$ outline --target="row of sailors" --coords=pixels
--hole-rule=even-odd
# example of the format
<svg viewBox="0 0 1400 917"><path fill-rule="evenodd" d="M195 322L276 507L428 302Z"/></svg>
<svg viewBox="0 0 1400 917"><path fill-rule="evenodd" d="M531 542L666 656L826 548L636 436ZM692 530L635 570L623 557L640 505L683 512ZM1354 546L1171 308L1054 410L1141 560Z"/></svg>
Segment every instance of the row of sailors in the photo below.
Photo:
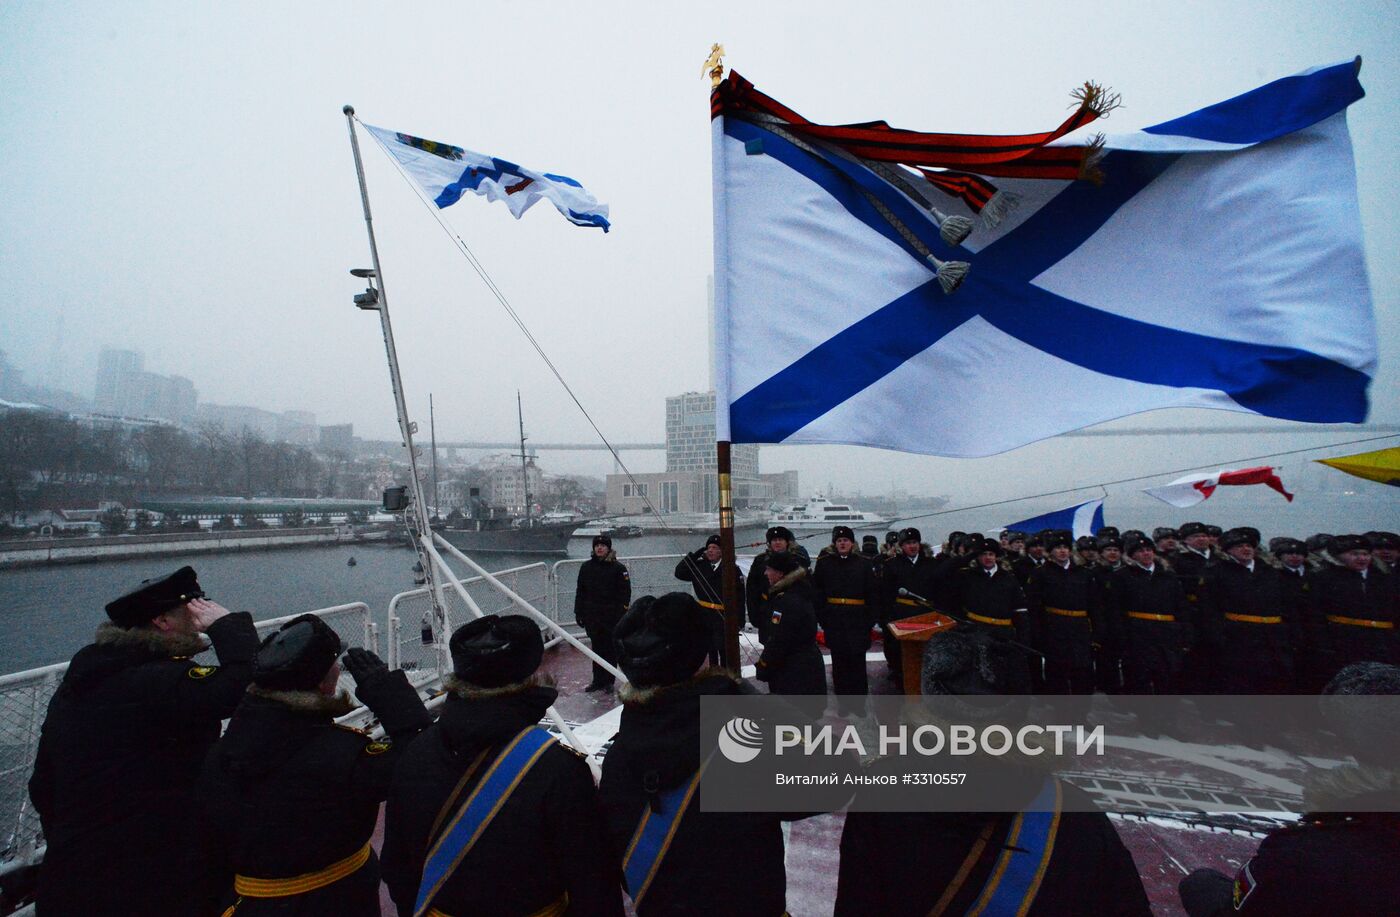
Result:
<svg viewBox="0 0 1400 917"><path fill-rule="evenodd" d="M1393 533L1313 537L1313 549L1293 538L1273 538L1268 552L1261 552L1259 531L1242 526L1213 537L1202 523L1188 523L1177 530L1157 529L1155 541L1141 532L1108 530L1076 544L1069 532L1005 533L1002 541L955 533L936 553L913 527L896 534L892 551L878 552L869 537L857 552L853 530L839 525L813 565L786 528L774 527L753 569L764 570L775 557L792 556L795 567L778 588L791 594L793 579L809 579L813 610L832 656L832 678L837 696L867 694L865 658L874 625L881 629L892 679L900 680L899 646L890 624L933 609L1033 647L1042 655L1030 668L1033 689L1049 693L1086 694L1098 690L1139 694L1218 693L1238 694L1315 693L1343 666L1364 660L1400 664L1400 577L1392 571L1400 541ZM747 589L747 613L766 646L775 627L764 578L753 575ZM800 693L784 680L782 693Z"/></svg>
<svg viewBox="0 0 1400 917"><path fill-rule="evenodd" d="M350 699L336 690L342 646L334 632L315 616L300 616L259 645L251 618L207 601L189 567L108 604L111 623L76 656L49 708L30 789L49 847L39 878L38 914L46 915L378 915L381 876L401 915L622 915L624 890L639 917L708 913L778 917L787 909L782 823L809 815L703 811L695 794L701 771L700 697L753 694L746 681L707 665L713 613L683 593L637 599L615 628L615 654L626 677L622 716L596 788L585 762L537 726L558 692L538 675L544 645L537 625L524 617L488 615L460 627L449 640L454 673L436 723L401 671L390 671L370 652L353 649L342 658L358 697L379 718L388 736L380 741L334 723ZM1032 811L1020 813L851 813L842 836L835 914L1147 915L1151 911L1133 857L1102 813L1052 811L1036 820L1044 832L1021 831ZM1234 881L1235 910L1245 914L1373 913L1400 898L1400 876L1373 866L1400 855L1394 815L1318 815L1268 838ZM986 631L959 627L931 642L920 680L928 693L1005 693L1015 670ZM1349 667L1328 689L1337 693L1400 694L1400 668L1371 664ZM1231 878L1204 871L1182 888L1192 915L1225 913L1230 907ZM203 632L212 641L220 666L199 666L189 658ZM369 846L380 805L387 799L382 858ZM764 570L772 587L789 561ZM1056 780L1056 799L1081 792ZM988 758L979 767L1016 767ZM1351 740L1360 759L1368 743Z"/></svg>

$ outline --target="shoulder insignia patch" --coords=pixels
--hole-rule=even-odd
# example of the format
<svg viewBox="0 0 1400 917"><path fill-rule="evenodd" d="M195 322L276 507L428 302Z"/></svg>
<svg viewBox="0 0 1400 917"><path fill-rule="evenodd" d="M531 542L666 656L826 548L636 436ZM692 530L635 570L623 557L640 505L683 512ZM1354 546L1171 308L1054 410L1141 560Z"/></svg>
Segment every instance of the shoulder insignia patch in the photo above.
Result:
<svg viewBox="0 0 1400 917"><path fill-rule="evenodd" d="M385 741L374 741L366 744L364 748L364 754L371 756L376 756L384 753L392 748L392 743Z"/></svg>
<svg viewBox="0 0 1400 917"><path fill-rule="evenodd" d="M193 666L187 670L187 676L192 679L202 679L208 677L218 671L218 666Z"/></svg>
<svg viewBox="0 0 1400 917"><path fill-rule="evenodd" d="M780 610L776 610L772 612L771 619L771 623L775 624L779 624L781 622L783 614Z"/></svg>
<svg viewBox="0 0 1400 917"><path fill-rule="evenodd" d="M1232 901L1233 909L1237 911L1241 909L1248 897L1257 885L1247 862L1236 876L1233 886Z"/></svg>
<svg viewBox="0 0 1400 917"><path fill-rule="evenodd" d="M624 567L622 571L622 577L625 579L630 579L630 574L626 568Z"/></svg>

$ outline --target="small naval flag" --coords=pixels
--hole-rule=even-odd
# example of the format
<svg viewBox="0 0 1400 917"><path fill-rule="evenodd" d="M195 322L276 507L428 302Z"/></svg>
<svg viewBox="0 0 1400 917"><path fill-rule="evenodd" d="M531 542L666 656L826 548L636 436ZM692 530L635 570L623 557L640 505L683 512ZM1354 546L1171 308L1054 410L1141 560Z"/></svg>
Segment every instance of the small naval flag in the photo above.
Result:
<svg viewBox="0 0 1400 917"><path fill-rule="evenodd" d="M576 180L567 176L531 170L508 161L451 145L377 127L361 122L381 146L400 164L438 208L445 208L457 202L466 191L506 204L516 219L540 199L548 199L564 217L576 225L599 227L606 232L610 227L607 204L601 204Z"/></svg>

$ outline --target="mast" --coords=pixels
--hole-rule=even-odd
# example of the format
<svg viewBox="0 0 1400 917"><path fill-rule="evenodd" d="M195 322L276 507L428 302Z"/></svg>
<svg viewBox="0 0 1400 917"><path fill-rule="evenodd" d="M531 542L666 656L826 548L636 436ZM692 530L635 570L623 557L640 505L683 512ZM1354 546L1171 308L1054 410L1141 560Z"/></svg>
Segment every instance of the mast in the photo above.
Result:
<svg viewBox="0 0 1400 917"><path fill-rule="evenodd" d="M424 547L424 540L432 537L418 465L418 451L413 442L413 434L417 432L417 426L409 417L399 368L375 234L360 150L354 127L354 108L347 104L344 109L354 159L372 260L372 269L355 269L352 274L370 281L367 291L354 297L358 308L379 313L399 427L409 456L412 499L412 519L415 525L408 528L422 567L437 627L439 654L446 656L447 619L438 588L436 568Z"/></svg>
<svg viewBox="0 0 1400 917"><path fill-rule="evenodd" d="M435 421L433 401L433 395L430 391L430 437L432 453L431 469L433 492L433 510L441 519L437 466L437 450L435 432Z"/></svg>
<svg viewBox="0 0 1400 917"><path fill-rule="evenodd" d="M531 513L531 496L528 486L528 467L525 446L526 436L523 427L523 408L521 402L521 396L518 389L517 394L517 402L520 440L520 457L522 465L522 489L525 511L525 525L527 529L532 526Z"/></svg>

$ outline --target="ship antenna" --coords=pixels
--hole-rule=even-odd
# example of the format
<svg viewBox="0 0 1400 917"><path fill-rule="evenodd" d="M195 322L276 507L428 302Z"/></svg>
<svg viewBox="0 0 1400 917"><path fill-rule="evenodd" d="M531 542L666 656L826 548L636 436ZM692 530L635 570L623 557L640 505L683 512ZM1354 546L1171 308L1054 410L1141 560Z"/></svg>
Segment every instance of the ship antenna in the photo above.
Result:
<svg viewBox="0 0 1400 917"><path fill-rule="evenodd" d="M523 408L521 402L521 396L518 389L517 394L517 402L520 442L520 457L522 465L522 491L524 499L526 526L527 530L532 526L531 511L531 496L528 485L528 468L525 447L526 436L523 427Z"/></svg>

